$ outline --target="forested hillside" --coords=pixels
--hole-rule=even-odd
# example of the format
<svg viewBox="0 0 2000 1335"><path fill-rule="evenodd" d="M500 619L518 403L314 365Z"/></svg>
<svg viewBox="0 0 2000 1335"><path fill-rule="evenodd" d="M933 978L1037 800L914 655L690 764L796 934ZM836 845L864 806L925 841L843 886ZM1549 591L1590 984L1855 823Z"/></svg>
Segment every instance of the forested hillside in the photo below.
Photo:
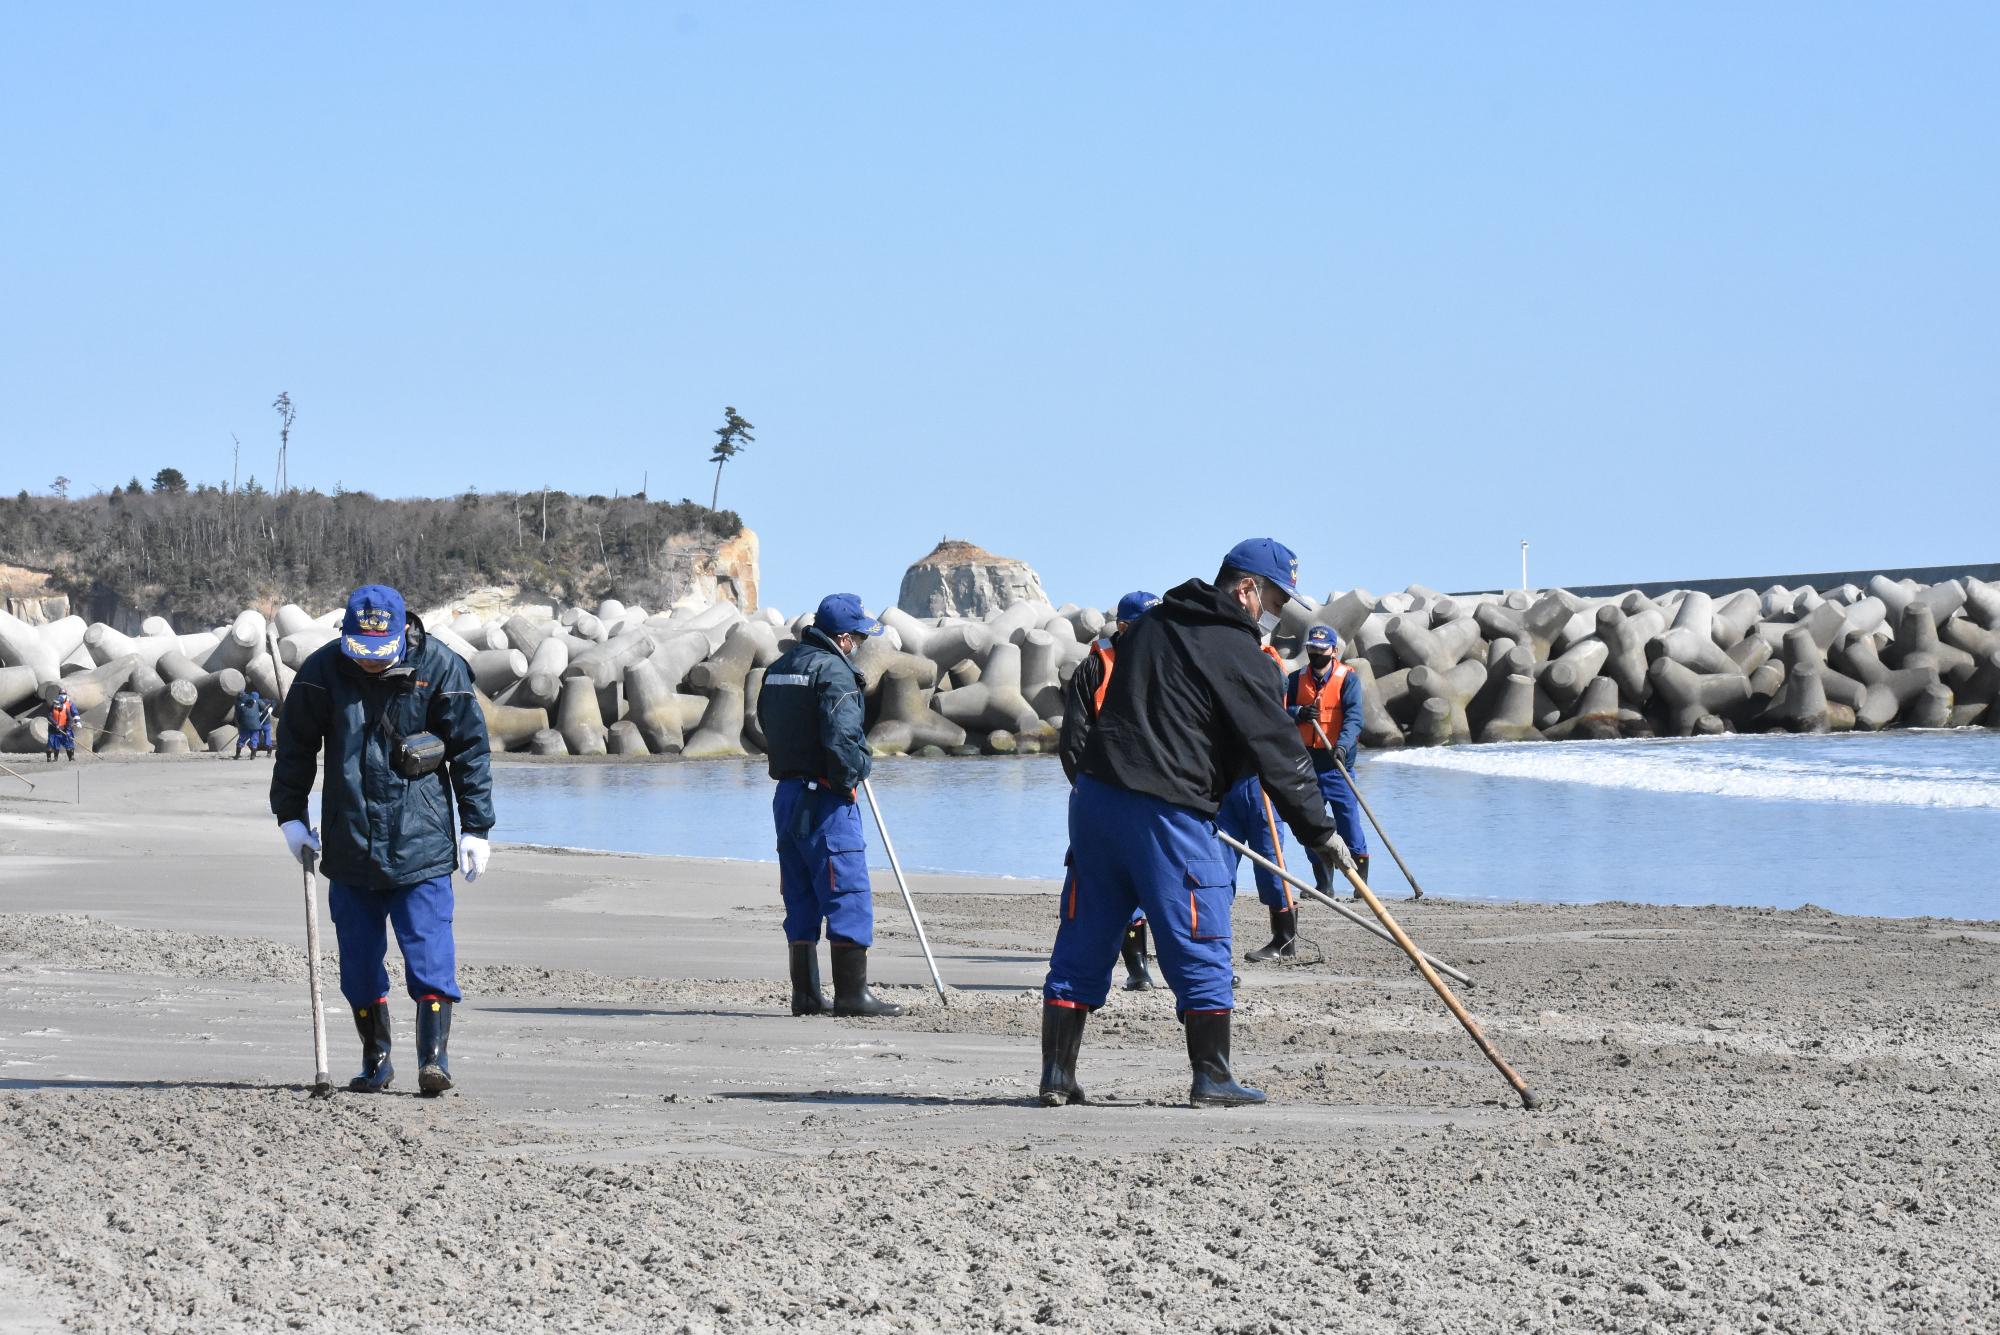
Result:
<svg viewBox="0 0 2000 1335"><path fill-rule="evenodd" d="M332 606L358 581L384 582L400 588L413 606L436 605L476 586L513 584L552 601L587 604L610 594L659 606L682 594L723 544L743 529L738 514L693 503L548 493L470 493L446 499L385 500L364 492L289 491L281 495L211 488L143 490L136 481L127 489L77 499L23 494L0 502L0 563L50 572L50 588L103 615L112 607L162 613L190 626L226 619L246 605L291 601L316 609Z"/></svg>

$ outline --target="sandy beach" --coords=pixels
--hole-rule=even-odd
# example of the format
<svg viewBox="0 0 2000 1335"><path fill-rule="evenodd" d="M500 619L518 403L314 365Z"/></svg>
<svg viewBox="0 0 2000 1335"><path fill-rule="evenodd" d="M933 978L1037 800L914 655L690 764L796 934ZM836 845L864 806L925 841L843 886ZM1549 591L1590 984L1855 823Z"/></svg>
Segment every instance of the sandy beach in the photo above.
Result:
<svg viewBox="0 0 2000 1335"><path fill-rule="evenodd" d="M789 1017L773 867L498 846L492 872L458 897L463 1004L452 1037L459 1091L438 1101L413 1097L410 1003L397 998L398 1091L313 1101L300 882L264 809L267 764L200 758L87 764L80 780L30 760L0 796L0 1331L729 1331L746 1330L1945 1331L2000 1327L2000 1127L1989 1098L2000 1085L2000 924L1736 909L1393 903L1418 942L1479 980L1463 998L1548 1106L1526 1113L1401 956L1315 906L1305 909L1306 959L1243 971L1235 1043L1238 1072L1272 1095L1264 1109L1194 1111L1170 993L1116 994L1087 1031L1080 1076L1101 1106L1034 1108L1039 985L1055 911L1054 884L930 876L915 881L952 1004L938 1004L891 881L879 876L877 977L910 1014L891 1022ZM328 1023L337 1082L356 1065L354 1034L328 975ZM1262 941L1262 909L1238 898L1238 948Z"/></svg>

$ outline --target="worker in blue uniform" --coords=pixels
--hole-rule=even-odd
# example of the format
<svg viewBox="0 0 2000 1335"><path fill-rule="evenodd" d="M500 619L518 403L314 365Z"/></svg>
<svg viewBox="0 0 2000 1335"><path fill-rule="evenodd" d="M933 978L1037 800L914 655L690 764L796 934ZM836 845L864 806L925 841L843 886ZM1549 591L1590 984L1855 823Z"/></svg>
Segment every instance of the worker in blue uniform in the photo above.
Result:
<svg viewBox="0 0 2000 1335"><path fill-rule="evenodd" d="M272 751L271 734L271 707L254 688L246 688L234 702L233 710L237 735L235 745L235 758L240 759L246 746L250 748L253 760L259 751Z"/></svg>
<svg viewBox="0 0 2000 1335"><path fill-rule="evenodd" d="M1353 858L1357 874L1366 881L1369 857L1357 796L1340 766L1353 773L1363 716L1362 683L1359 674L1341 660L1339 634L1329 626L1313 625L1306 634L1307 665L1289 675L1285 692L1286 708L1299 725L1300 737L1312 760L1317 785ZM1312 859L1318 889L1331 892L1335 868L1322 859ZM1274 934L1280 930L1274 914ZM1295 914L1288 925L1296 928Z"/></svg>
<svg viewBox="0 0 2000 1335"><path fill-rule="evenodd" d="M869 988L867 957L873 938L873 904L856 791L869 774L873 755L865 733L863 681L850 658L861 640L883 629L854 593L836 593L824 598L799 641L766 669L756 713L766 740L769 776L778 782L773 801L794 1015L895 1016L904 1008L878 999ZM828 940L835 992L830 1008L821 990L817 946L823 927Z"/></svg>
<svg viewBox="0 0 2000 1335"><path fill-rule="evenodd" d="M1117 603L1112 623L1092 644L1086 656L1065 686L1063 720L1059 736L1058 754L1068 780L1075 783L1089 735L1108 688L1116 654L1116 642L1126 629L1162 600L1155 594L1141 590L1126 593ZM1154 985L1147 961L1148 930L1143 908L1135 908L1121 945L1121 956L1126 969L1124 991L1150 990ZM1072 859L1065 853L1065 879Z"/></svg>
<svg viewBox="0 0 2000 1335"><path fill-rule="evenodd" d="M436 1097L454 1085L447 1052L453 1008L460 999L454 936L454 870L475 882L488 866L493 813L487 731L466 661L428 635L394 588L367 584L350 595L338 638L307 656L292 683L274 763L269 803L293 858L317 855L329 881L328 903L338 942L340 982L363 1046L363 1070L348 1083L355 1092L385 1091L393 1081L386 959L388 929L393 927L403 957L408 993L417 1004L416 1047L420 1093ZM323 751L325 755L321 833L308 826L308 805Z"/></svg>
<svg viewBox="0 0 2000 1335"><path fill-rule="evenodd" d="M1310 762L1279 700L1276 671L1258 646L1289 599L1313 606L1298 593L1296 557L1269 538L1241 542L1226 555L1214 583L1192 579L1172 590L1121 638L1116 669L1089 738L1068 808L1072 866L1059 902L1059 925L1044 986L1040 1098L1045 1107L1085 1101L1075 1068L1087 1014L1106 1000L1118 946L1136 906L1147 913L1164 978L1175 993L1191 1066L1190 1102L1196 1106L1262 1103L1264 1094L1235 1080L1229 1061L1233 984L1230 924L1234 871L1213 820L1230 788L1247 772L1259 777L1280 815L1308 847L1339 863L1348 856L1315 786Z"/></svg>

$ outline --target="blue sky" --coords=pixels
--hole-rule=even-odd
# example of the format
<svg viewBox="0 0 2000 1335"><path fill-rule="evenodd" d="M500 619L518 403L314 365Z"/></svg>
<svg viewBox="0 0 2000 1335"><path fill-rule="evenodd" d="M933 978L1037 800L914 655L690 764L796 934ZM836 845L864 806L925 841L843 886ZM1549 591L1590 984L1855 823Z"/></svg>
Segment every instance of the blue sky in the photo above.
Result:
<svg viewBox="0 0 2000 1335"><path fill-rule="evenodd" d="M542 486L707 498L709 434L732 403L759 428L721 492L763 535L767 599L791 611L835 585L892 602L901 570L946 533L1034 563L1055 598L1094 602L1204 574L1236 538L1269 532L1297 547L1309 586L1485 588L1515 580L1524 536L1538 585L1992 560L2000 411L2000 9L1990 5L437 5L417 7L162 6L14 8L0 52L0 488L42 490L59 470L87 488L174 465L196 478L226 477L232 431L268 481L278 389L295 399L294 481L403 495Z"/></svg>

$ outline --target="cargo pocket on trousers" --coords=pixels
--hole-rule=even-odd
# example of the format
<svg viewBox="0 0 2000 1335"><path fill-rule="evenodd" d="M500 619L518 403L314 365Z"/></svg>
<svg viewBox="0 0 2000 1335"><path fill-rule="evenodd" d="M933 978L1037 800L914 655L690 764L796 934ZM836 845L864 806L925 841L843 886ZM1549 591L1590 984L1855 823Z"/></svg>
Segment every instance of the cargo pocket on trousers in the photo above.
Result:
<svg viewBox="0 0 2000 1335"><path fill-rule="evenodd" d="M1228 939L1231 934L1231 905L1234 895L1234 869L1228 862L1218 859L1194 859L1187 864L1184 880L1189 906L1189 934L1192 940Z"/></svg>
<svg viewBox="0 0 2000 1335"><path fill-rule="evenodd" d="M833 894L867 893L870 889L866 861L866 843L858 822L836 821L826 836L828 891Z"/></svg>

